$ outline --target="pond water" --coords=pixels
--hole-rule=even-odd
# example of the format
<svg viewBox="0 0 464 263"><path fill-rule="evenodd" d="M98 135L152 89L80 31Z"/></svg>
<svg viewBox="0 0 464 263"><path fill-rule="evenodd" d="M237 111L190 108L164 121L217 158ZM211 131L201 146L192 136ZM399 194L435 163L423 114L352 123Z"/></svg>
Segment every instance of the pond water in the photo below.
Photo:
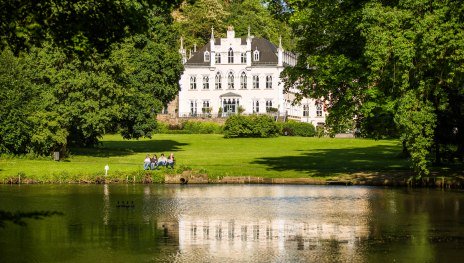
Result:
<svg viewBox="0 0 464 263"><path fill-rule="evenodd" d="M7 222L4 228L0 228L0 262L279 262L462 262L462 251L464 247L464 192L429 189L399 189L367 187L272 185L18 185L0 185L0 211L58 211L65 214L40 220L26 219L27 226L20 226Z"/></svg>

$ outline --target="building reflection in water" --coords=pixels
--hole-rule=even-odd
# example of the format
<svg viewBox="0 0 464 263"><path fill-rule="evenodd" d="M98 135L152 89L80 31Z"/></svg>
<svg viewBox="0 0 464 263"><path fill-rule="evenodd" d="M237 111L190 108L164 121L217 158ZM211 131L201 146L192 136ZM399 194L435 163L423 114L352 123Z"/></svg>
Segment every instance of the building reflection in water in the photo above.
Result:
<svg viewBox="0 0 464 263"><path fill-rule="evenodd" d="M354 193L357 197L349 196L344 196L343 190L338 191L337 196L338 202L333 202L333 197L322 188L320 192L312 190L314 195L321 196L313 200L307 197L308 192L292 193L297 196L298 201L292 200L285 200L286 206L272 205L282 201L278 198L280 194L285 197L288 193L261 193L265 200L268 195L272 196L268 205L262 199L259 208L246 210L240 202L248 197L243 194L239 197L234 194L228 193L221 194L231 194L230 199L239 198L235 201L229 201L221 206L217 206L209 202L201 203L201 199L196 199L195 207L188 210L184 210L175 221L158 221L158 228L168 228L169 238L178 240L179 252L186 253L200 249L211 254L219 253L225 257L233 258L241 257L240 253L260 249L271 249L276 253L284 255L290 251L301 250L333 249L344 259L352 258L356 252L358 242L369 237L368 217L370 212L369 202L363 193ZM179 203L190 203L189 199L199 197L195 191L189 191L190 197L182 193ZM296 206L303 206L302 210L295 211ZM325 204L325 199L330 200L331 205ZM211 189L209 189L207 194L211 194ZM253 195L258 194L254 190ZM275 195L278 200L274 200Z"/></svg>

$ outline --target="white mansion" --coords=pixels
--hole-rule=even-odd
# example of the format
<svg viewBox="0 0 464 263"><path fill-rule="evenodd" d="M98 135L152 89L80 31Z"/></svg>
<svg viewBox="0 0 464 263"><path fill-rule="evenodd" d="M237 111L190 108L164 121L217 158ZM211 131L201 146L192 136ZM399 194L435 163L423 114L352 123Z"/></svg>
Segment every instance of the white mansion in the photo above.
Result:
<svg viewBox="0 0 464 263"><path fill-rule="evenodd" d="M214 38L214 32L212 28L210 42L198 50L194 49L188 56L181 39L181 46L180 50L185 68L180 80L180 89L178 101L178 117L218 116L222 117L238 113L239 109L244 114L265 114L271 112L280 117L321 125L325 122L325 109L322 101L311 99L303 99L299 105L292 105L295 91L284 93L280 74L286 66L292 66L296 64L296 56L289 52L284 51L281 44L277 47L266 39L252 37L248 29L248 37L236 38L233 27L228 27L226 38Z"/></svg>

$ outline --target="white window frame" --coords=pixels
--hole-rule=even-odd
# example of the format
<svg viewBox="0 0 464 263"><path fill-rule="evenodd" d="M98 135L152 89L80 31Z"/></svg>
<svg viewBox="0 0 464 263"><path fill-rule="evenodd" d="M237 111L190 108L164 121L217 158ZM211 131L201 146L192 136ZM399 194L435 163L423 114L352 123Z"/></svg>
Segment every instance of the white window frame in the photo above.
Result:
<svg viewBox="0 0 464 263"><path fill-rule="evenodd" d="M244 51L242 54L241 52L241 62L242 64L246 64L247 63L247 59L246 54Z"/></svg>
<svg viewBox="0 0 464 263"><path fill-rule="evenodd" d="M309 117L309 106L308 104L304 104L303 107L303 117Z"/></svg>
<svg viewBox="0 0 464 263"><path fill-rule="evenodd" d="M215 76L215 89L218 90L222 89L222 77L220 73L221 72L217 72Z"/></svg>
<svg viewBox="0 0 464 263"><path fill-rule="evenodd" d="M247 76L245 72L242 72L240 78L240 88L243 89L247 89Z"/></svg>
<svg viewBox="0 0 464 263"><path fill-rule="evenodd" d="M273 103L272 99L266 99L266 112L270 112L270 108L271 108L273 107Z"/></svg>
<svg viewBox="0 0 464 263"><path fill-rule="evenodd" d="M190 100L190 110L189 115L192 116L196 116L197 114L197 101L195 100Z"/></svg>
<svg viewBox="0 0 464 263"><path fill-rule="evenodd" d="M318 102L315 103L316 109L316 116L318 117L322 117L322 103Z"/></svg>
<svg viewBox="0 0 464 263"><path fill-rule="evenodd" d="M266 89L272 89L272 77L271 75L267 75L266 78Z"/></svg>
<svg viewBox="0 0 464 263"><path fill-rule="evenodd" d="M210 108L210 100L203 100L202 105L202 113L208 113L207 110L208 109Z"/></svg>
<svg viewBox="0 0 464 263"><path fill-rule="evenodd" d="M228 89L234 89L234 77L233 72L229 72L228 75L227 80L228 78Z"/></svg>
<svg viewBox="0 0 464 263"><path fill-rule="evenodd" d="M210 76L206 75L204 76L203 77L203 89L205 90L209 90L209 77Z"/></svg>
<svg viewBox="0 0 464 263"><path fill-rule="evenodd" d="M259 61L260 57L260 52L257 50L256 49L253 53L253 60L255 61Z"/></svg>
<svg viewBox="0 0 464 263"><path fill-rule="evenodd" d="M205 51L204 54L204 62L210 62L210 55L209 51Z"/></svg>
<svg viewBox="0 0 464 263"><path fill-rule="evenodd" d="M197 89L196 76L190 76L190 86L189 84L190 90L195 90Z"/></svg>
<svg viewBox="0 0 464 263"><path fill-rule="evenodd" d="M218 53L215 53L215 63L217 64L221 64L221 55L218 51Z"/></svg>
<svg viewBox="0 0 464 263"><path fill-rule="evenodd" d="M259 113L259 105L260 107L259 102L259 100L256 99L255 101L254 99L252 105L253 113Z"/></svg>
<svg viewBox="0 0 464 263"><path fill-rule="evenodd" d="M253 75L253 89L259 89L259 75Z"/></svg>
<svg viewBox="0 0 464 263"><path fill-rule="evenodd" d="M228 53L228 62L229 64L233 64L234 62L234 52L232 48L229 48Z"/></svg>

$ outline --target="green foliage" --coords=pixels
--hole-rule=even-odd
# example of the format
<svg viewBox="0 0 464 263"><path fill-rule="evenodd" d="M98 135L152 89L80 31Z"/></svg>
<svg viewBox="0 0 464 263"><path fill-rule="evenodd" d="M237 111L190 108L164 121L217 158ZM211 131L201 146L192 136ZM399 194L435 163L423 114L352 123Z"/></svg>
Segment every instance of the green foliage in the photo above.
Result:
<svg viewBox="0 0 464 263"><path fill-rule="evenodd" d="M27 50L33 46L40 46L45 39L50 38L58 45L69 53L78 54L84 58L94 52L105 53L112 44L132 35L145 32L150 29L149 17L156 16L165 16L174 8L180 5L181 0L160 1L148 0L114 1L95 1L91 2L84 0L64 0L60 1L44 0L29 1L25 0L2 1L0 12L0 51L5 46L11 46L16 54L23 50Z"/></svg>
<svg viewBox="0 0 464 263"><path fill-rule="evenodd" d="M224 137L227 138L250 137L259 137L264 138L277 136L279 132L279 129L276 123L272 117L265 115L251 115L247 116L239 115L231 115L226 121L224 128Z"/></svg>
<svg viewBox="0 0 464 263"><path fill-rule="evenodd" d="M188 122L183 123L183 130L190 134L218 134L222 133L222 126L216 123L212 122L204 122L186 121Z"/></svg>
<svg viewBox="0 0 464 263"><path fill-rule="evenodd" d="M314 126L310 123L298 122L290 120L290 121L283 123L282 124L281 132L280 133L281 135L292 136L313 137L316 135L316 130Z"/></svg>
<svg viewBox="0 0 464 263"><path fill-rule="evenodd" d="M216 0L198 0L191 3L184 3L174 14L176 27L184 38L185 44L188 48L192 48L195 43L199 48L208 42L211 36L211 27L214 27L214 37L225 37L226 31L228 25L234 26L236 36L247 36L249 26L252 34L256 37L262 37L268 39L273 43L279 43L279 37L282 36L282 44L285 49L293 49L292 33L290 27L285 23L273 17L271 6L265 5L259 0L230 1Z"/></svg>
<svg viewBox="0 0 464 263"><path fill-rule="evenodd" d="M336 3L330 0L310 1L289 0L285 1L293 12L289 20L296 35L300 36L298 44L299 63L296 67L286 69L283 75L288 89L297 86L301 91L301 96L322 97L329 99L329 116L326 123L330 132L337 131L349 124L349 120L356 120L352 127L358 130L362 136L375 138L400 137L404 139L411 156L412 166L419 175L428 174L431 146L436 150L435 162L440 163L439 147L448 143L456 144L456 154L464 156L464 130L463 117L464 91L464 23L462 15L464 8L464 1L413 0L387 1L366 0L360 1L340 1Z"/></svg>
<svg viewBox="0 0 464 263"><path fill-rule="evenodd" d="M397 115L397 119L396 121L404 132L401 139L405 140L411 157L414 170L417 172L418 176L427 175L429 174L428 165L428 158L433 142L433 136L436 123L436 117L433 106L430 102L425 102L417 101L415 92L408 92L400 101L400 106Z"/></svg>
<svg viewBox="0 0 464 263"><path fill-rule="evenodd" d="M65 152L68 145L95 146L102 135L109 131L119 131L126 138L150 137L156 126L156 114L161 108L175 97L179 89L178 80L183 69L176 45L177 35L171 26L170 12L181 1L106 1L95 3L83 1L64 1L56 2L43 0L32 3L28 1L7 1L0 11L0 49L2 53L0 59L0 97L2 102L0 120L1 128L0 151L10 153L33 153L46 155L57 150Z"/></svg>
<svg viewBox="0 0 464 263"><path fill-rule="evenodd" d="M157 126L156 133L175 134L221 134L222 132L223 126L217 123L213 122L188 121L187 121L177 126L171 126L165 123L158 122Z"/></svg>

